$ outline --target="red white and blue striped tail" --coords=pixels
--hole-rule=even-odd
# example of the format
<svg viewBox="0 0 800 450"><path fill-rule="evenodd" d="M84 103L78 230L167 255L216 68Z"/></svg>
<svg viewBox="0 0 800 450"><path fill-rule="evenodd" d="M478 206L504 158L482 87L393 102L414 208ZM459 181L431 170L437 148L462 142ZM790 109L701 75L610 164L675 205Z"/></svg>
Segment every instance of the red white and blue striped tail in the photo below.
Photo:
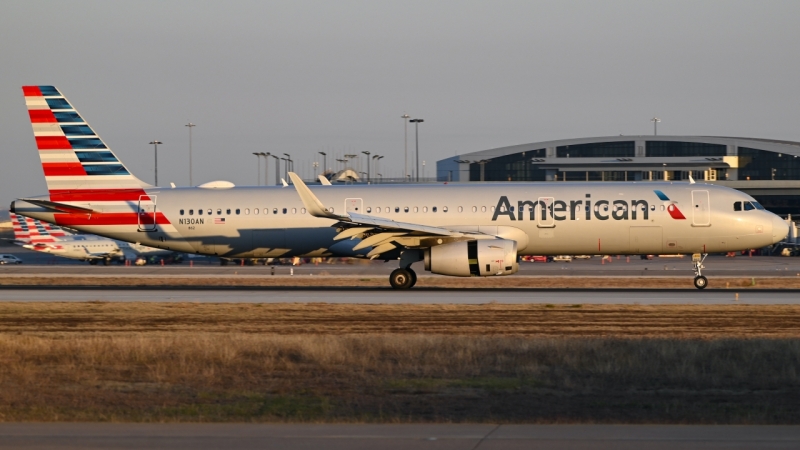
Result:
<svg viewBox="0 0 800 450"><path fill-rule="evenodd" d="M17 215L18 214L10 213L14 234L14 238L16 242L32 243L55 242L66 236L71 235L57 226L31 218Z"/></svg>
<svg viewBox="0 0 800 450"><path fill-rule="evenodd" d="M56 201L77 201L81 202L138 200L139 196L145 194L143 189L151 186L132 175L128 170L83 118L79 114L61 93L54 86L24 86L23 91L51 200Z"/></svg>

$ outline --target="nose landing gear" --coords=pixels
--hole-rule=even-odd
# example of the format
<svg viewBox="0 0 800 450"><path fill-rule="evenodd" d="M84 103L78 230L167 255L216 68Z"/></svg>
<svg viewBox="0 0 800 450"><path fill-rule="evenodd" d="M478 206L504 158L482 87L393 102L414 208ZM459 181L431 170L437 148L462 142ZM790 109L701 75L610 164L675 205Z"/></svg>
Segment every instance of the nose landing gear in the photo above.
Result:
<svg viewBox="0 0 800 450"><path fill-rule="evenodd" d="M703 289L707 286L708 282L707 278L701 274L701 270L706 267L701 263L703 263L708 254L693 254L693 269L695 273L694 286L698 289Z"/></svg>

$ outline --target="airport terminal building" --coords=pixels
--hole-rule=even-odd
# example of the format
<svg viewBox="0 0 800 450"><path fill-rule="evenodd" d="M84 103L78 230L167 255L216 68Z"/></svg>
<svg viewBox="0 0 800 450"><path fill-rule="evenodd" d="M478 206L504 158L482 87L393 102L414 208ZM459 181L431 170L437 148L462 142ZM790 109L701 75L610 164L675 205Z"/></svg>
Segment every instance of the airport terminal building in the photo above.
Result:
<svg viewBox="0 0 800 450"><path fill-rule="evenodd" d="M749 193L768 209L778 214L800 216L800 142L734 137L679 136L612 136L549 141L498 148L451 157L437 162L437 180L457 182L538 181L554 182L573 181L677 181L688 180L690 176L696 180L727 186Z"/></svg>

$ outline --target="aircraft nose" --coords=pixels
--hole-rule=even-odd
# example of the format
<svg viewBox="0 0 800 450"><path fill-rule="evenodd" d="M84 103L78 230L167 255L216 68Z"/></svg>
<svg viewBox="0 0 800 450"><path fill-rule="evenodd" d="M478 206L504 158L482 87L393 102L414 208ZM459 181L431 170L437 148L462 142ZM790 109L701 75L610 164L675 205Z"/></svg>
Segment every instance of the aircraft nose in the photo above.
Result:
<svg viewBox="0 0 800 450"><path fill-rule="evenodd" d="M789 224L778 216L777 215L773 217L772 225L773 235L773 243L778 243L784 240L788 236L789 232Z"/></svg>

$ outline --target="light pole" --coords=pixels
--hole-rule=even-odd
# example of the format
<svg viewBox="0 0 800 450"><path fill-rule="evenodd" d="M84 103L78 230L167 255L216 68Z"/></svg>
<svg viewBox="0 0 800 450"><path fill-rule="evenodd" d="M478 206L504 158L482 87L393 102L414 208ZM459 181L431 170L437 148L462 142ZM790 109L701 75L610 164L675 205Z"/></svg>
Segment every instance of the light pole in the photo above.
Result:
<svg viewBox="0 0 800 450"><path fill-rule="evenodd" d="M367 157L367 181L369 184L370 180L370 156L371 152L367 151L362 151L362 154L365 154Z"/></svg>
<svg viewBox="0 0 800 450"><path fill-rule="evenodd" d="M418 124L425 121L422 119L411 119L410 122L415 124L415 129L416 151L415 163L416 171L416 181L419 182L419 149L418 128Z"/></svg>
<svg viewBox="0 0 800 450"><path fill-rule="evenodd" d="M322 172L324 175L327 171L328 170L327 165L327 154L324 152L317 152L322 155L323 155L323 167Z"/></svg>
<svg viewBox="0 0 800 450"><path fill-rule="evenodd" d="M343 171L346 167L346 164L348 160L346 159L336 159L336 161L342 164L342 169Z"/></svg>
<svg viewBox="0 0 800 450"><path fill-rule="evenodd" d="M275 171L276 185L280 185L280 179L279 172L280 162L279 164L280 159L279 157L268 152L266 155L270 156L276 159L275 166Z"/></svg>
<svg viewBox="0 0 800 450"><path fill-rule="evenodd" d="M404 121L404 154L405 158L404 167L404 175L407 180L408 177L408 162L407 139L407 129L408 119L411 117L405 113L401 117Z"/></svg>
<svg viewBox="0 0 800 450"><path fill-rule="evenodd" d="M183 126L189 127L189 186L191 186L195 183L192 182L192 128L198 126L190 122Z"/></svg>
<svg viewBox="0 0 800 450"><path fill-rule="evenodd" d="M154 140L149 143L150 145L154 145L155 161L155 171L154 176L155 182L155 186L158 186L157 165L158 160L157 153L157 148L159 144L162 144L162 142L157 140Z"/></svg>
<svg viewBox="0 0 800 450"><path fill-rule="evenodd" d="M657 123L661 122L661 119L655 117L650 120L654 123L654 136L657 136Z"/></svg>
<svg viewBox="0 0 800 450"><path fill-rule="evenodd" d="M288 172L293 170L293 160L291 159L291 155L287 153L283 153L284 156L286 156L287 163L286 170L286 176L288 179Z"/></svg>
<svg viewBox="0 0 800 450"><path fill-rule="evenodd" d="M259 156L263 156L265 160L265 169L264 186L268 186L268 159L269 153L261 152L258 153Z"/></svg>
<svg viewBox="0 0 800 450"><path fill-rule="evenodd" d="M317 179L317 168L319 167L319 163L315 161L312 164L312 165L314 169L314 179Z"/></svg>
<svg viewBox="0 0 800 450"><path fill-rule="evenodd" d="M423 169L422 174L423 182L425 178L425 166L426 164L424 159L422 163Z"/></svg>
<svg viewBox="0 0 800 450"><path fill-rule="evenodd" d="M258 186L262 185L261 184L260 179L260 161L261 153L259 153L253 152L252 154L256 156L258 161L258 166L257 170L258 178Z"/></svg>
<svg viewBox="0 0 800 450"><path fill-rule="evenodd" d="M189 123L185 125L185 126L189 128L189 171L190 181L189 185L191 186L193 185L192 168L192 128L196 126L196 125L190 122Z"/></svg>

